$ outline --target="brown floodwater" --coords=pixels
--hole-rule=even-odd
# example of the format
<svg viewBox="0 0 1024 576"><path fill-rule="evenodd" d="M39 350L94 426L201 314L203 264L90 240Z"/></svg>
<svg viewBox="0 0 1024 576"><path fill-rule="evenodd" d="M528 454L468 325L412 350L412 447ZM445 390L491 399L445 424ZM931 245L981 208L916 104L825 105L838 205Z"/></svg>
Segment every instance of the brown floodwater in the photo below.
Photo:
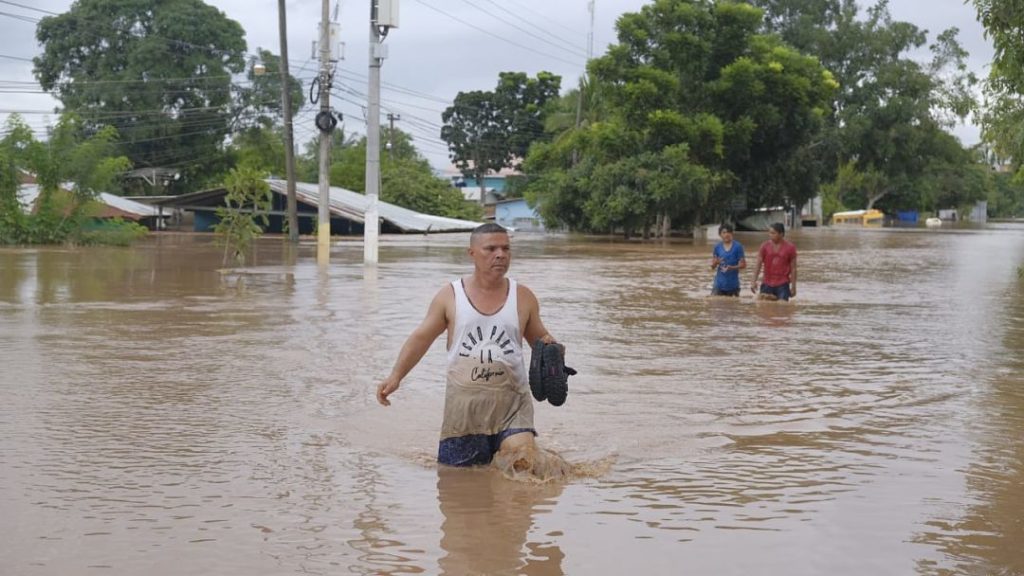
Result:
<svg viewBox="0 0 1024 576"><path fill-rule="evenodd" d="M439 340L384 409L372 394L442 283L469 270L466 235L384 237L377 269L364 270L360 242L336 242L329 267L316 264L314 244L288 250L279 239L261 239L255 266L222 272L221 251L208 236L160 235L132 248L0 249L0 571L4 575L529 574L1024 575L1024 279L1024 225L953 230L806 230L790 234L800 249L800 296L789 304L755 304L748 291L739 299L708 299L710 243L636 243L563 236L515 235L512 273L539 296L546 325L568 347L567 362L577 369L565 406L536 405L539 441L582 471L573 481L539 485L508 480L492 469L438 469L434 462L443 404L443 339ZM752 254L763 235L738 234Z"/></svg>

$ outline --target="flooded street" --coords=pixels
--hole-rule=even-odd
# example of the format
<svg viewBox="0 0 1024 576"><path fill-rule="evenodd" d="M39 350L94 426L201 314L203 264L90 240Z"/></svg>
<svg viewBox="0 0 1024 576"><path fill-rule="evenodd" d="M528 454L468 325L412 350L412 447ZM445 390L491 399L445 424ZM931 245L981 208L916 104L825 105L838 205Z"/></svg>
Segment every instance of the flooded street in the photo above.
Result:
<svg viewBox="0 0 1024 576"><path fill-rule="evenodd" d="M361 242L335 243L329 268L318 267L313 244L289 251L278 238L260 241L257 266L221 274L221 250L209 237L162 235L132 248L0 249L0 575L49 575L508 574L883 575L925 574L1024 575L1024 279L1024 225L994 224L983 230L815 230L789 234L799 249L799 296L791 303L754 303L748 288L754 257L743 275L742 299L708 298L710 243L635 243L561 236L514 235L512 274L539 296L545 325L568 349L566 362L577 370L565 406L535 405L539 440L585 472L566 484L534 485L506 480L492 470L439 469L434 465L444 397L444 339L439 339L384 409L372 395L438 288L470 270L467 235L384 237L377 270L363 271ZM736 236L752 256L765 235L742 233Z"/></svg>

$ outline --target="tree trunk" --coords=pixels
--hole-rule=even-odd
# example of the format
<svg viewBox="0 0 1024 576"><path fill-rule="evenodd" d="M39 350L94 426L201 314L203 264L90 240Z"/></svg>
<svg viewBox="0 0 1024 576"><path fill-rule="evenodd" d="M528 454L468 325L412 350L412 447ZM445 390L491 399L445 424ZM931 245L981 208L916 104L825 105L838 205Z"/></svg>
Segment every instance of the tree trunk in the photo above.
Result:
<svg viewBox="0 0 1024 576"><path fill-rule="evenodd" d="M671 226L671 217L667 214L663 214L662 216L661 229L661 236L664 238L668 238L670 234Z"/></svg>
<svg viewBox="0 0 1024 576"><path fill-rule="evenodd" d="M865 210L869 210L873 209L874 203L883 198L888 192L887 190L873 196L869 196L867 205Z"/></svg>

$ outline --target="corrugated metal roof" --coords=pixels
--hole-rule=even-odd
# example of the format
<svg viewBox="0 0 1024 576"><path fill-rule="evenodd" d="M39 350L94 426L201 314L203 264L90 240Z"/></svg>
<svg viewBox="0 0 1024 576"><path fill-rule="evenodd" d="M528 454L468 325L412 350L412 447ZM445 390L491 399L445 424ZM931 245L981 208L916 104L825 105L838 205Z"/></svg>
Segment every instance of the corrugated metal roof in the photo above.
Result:
<svg viewBox="0 0 1024 576"><path fill-rule="evenodd" d="M123 212L134 214L140 217L152 217L160 215L157 207L145 204L108 193L100 192L96 199L101 202L117 209Z"/></svg>
<svg viewBox="0 0 1024 576"><path fill-rule="evenodd" d="M482 223L424 214L378 200L378 213L381 218L405 232L443 232L470 231ZM330 194L329 203L331 212L362 224L370 200L363 194L333 186L329 188ZM296 182L296 196L298 200L309 205L317 206L319 201L319 185ZM267 179L268 184L277 193L285 195L287 190L287 184L285 180Z"/></svg>
<svg viewBox="0 0 1024 576"><path fill-rule="evenodd" d="M17 191L17 196L22 208L26 212L31 212L33 204L34 204L40 193L40 186L37 184L22 184Z"/></svg>
<svg viewBox="0 0 1024 576"><path fill-rule="evenodd" d="M157 207L152 206L107 193L101 192L96 196L95 200L114 208L128 215L134 215L140 218L159 216L159 211ZM19 187L17 194L19 201L26 212L32 212L32 207L40 194L40 186L36 184L24 184ZM65 186L64 190L70 190L70 186Z"/></svg>

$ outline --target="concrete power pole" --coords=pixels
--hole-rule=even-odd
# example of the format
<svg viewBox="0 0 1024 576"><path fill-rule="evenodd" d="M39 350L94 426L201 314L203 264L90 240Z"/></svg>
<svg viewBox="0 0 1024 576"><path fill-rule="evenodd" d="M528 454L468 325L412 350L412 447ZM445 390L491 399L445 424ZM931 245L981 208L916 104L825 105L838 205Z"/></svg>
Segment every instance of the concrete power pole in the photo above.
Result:
<svg viewBox="0 0 1024 576"><path fill-rule="evenodd" d="M288 59L287 26L285 0L278 0L280 49L281 59L280 67L282 86L282 101L284 120L284 131L287 187L287 203L288 241L294 244L298 243L299 235L297 212L293 133L292 108L290 86L290 77Z"/></svg>
<svg viewBox="0 0 1024 576"><path fill-rule="evenodd" d="M595 9L595 0L589 0L588 7L590 18L590 23L588 37L587 64L593 57L593 40ZM581 124L582 118L582 109L584 82L587 73L585 64L582 78L580 82L577 105L575 125L578 129Z"/></svg>
<svg viewBox="0 0 1024 576"><path fill-rule="evenodd" d="M393 148L394 124L396 120L401 120L401 116L393 113L388 113L389 127L388 142L386 146L389 154L389 160L393 160L394 153Z"/></svg>
<svg viewBox="0 0 1024 576"><path fill-rule="evenodd" d="M329 0L322 0L322 15L319 46L320 73L318 78L320 111L317 117L317 124L320 134L318 228L317 261L325 264L329 259L330 238L329 181L330 157L333 123L333 117L331 113L329 99L332 80L329 7Z"/></svg>
<svg viewBox="0 0 1024 576"><path fill-rule="evenodd" d="M378 211L380 180L380 70L384 59L387 55L386 47L383 43L390 29L398 27L398 0L370 0L370 17L369 72L367 122L367 141L365 187L368 202L364 220L364 265L376 265L378 261L379 218Z"/></svg>

